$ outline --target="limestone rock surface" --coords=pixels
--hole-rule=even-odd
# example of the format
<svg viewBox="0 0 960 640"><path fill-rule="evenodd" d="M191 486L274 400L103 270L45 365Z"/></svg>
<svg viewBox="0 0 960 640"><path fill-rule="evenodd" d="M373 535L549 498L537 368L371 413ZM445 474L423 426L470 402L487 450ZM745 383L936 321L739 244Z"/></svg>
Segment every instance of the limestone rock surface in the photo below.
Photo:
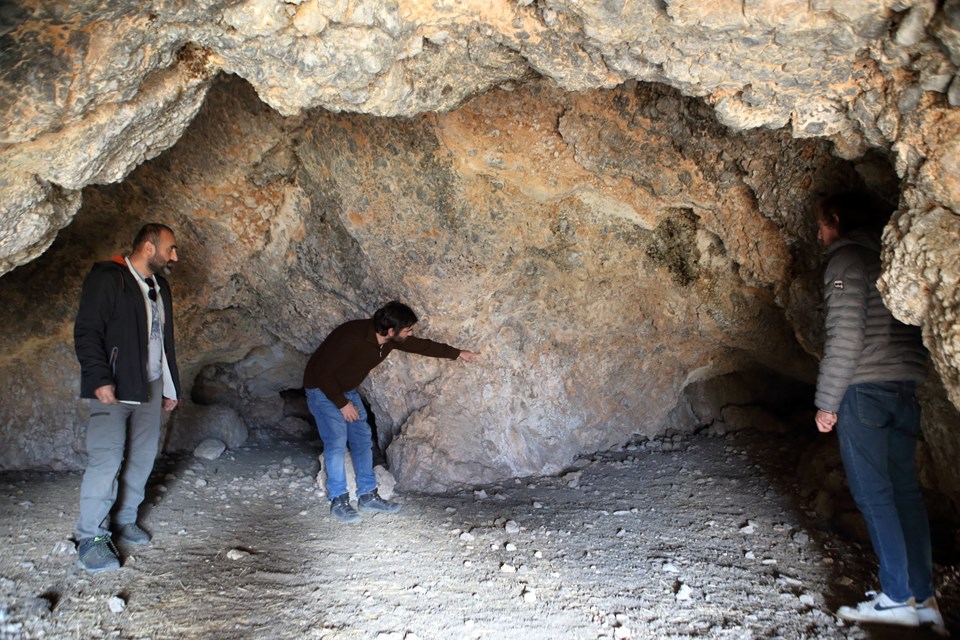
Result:
<svg viewBox="0 0 960 640"><path fill-rule="evenodd" d="M256 434L291 417L310 417L288 391L299 387L306 358L332 328L345 320L366 316L389 298L404 299L420 313L419 334L484 354L474 365L395 354L363 386L400 485L423 489L562 470L577 454L623 443L634 434L690 428L723 417L720 403L678 419L684 389L739 371L773 372L801 388L812 382L816 364L802 344L815 345L818 320L805 305L818 295L817 252L809 209L814 193L870 175L869 166L837 159L824 141L792 139L785 131L733 132L716 122L709 107L674 90L642 83L597 93L569 94L544 83L487 93L452 112L398 120L315 111L304 117L284 118L261 103L247 83L235 78L216 81L203 108L175 147L134 171L121 185L87 188L82 212L46 255L0 280L14 303L7 312L37 318L23 327L7 317L9 343L22 345L4 365L4 384L19 389L14 371L35 355L35 331L51 333L61 359L28 364L27 369L63 368L59 392L42 395L27 432L48 432L50 415L71 406L70 433L83 434L83 403L72 404L77 372L67 345L79 287L90 261L121 251L146 216L163 218L176 229L181 258L173 275L179 360L187 399L171 420L171 447L184 438L207 436L219 410ZM22 439L24 406L11 403L3 422L12 440Z"/></svg>
<svg viewBox="0 0 960 640"><path fill-rule="evenodd" d="M960 407L959 296L960 240L960 29L955 1L716 2L712 0L385 2L369 0L206 0L196 3L83 1L24 4L4 10L0 33L0 269L3 279L0 433L11 446L0 454L4 466L77 465L81 459L85 404L75 399L77 372L69 344L77 291L90 262L123 249L141 222L162 218L177 228L183 256L174 282L185 387L201 401L232 407L253 430L289 419L302 360L336 324L367 314L388 298L404 298L423 314L422 334L486 353L479 365L391 360L365 386L402 485L424 488L560 469L575 453L621 442L634 431L658 432L698 414L691 387L737 371L769 371L799 383L811 383L817 349L817 256L809 205L819 193L859 183L899 200L900 210L885 232L884 295L897 316L921 326L947 397Z"/></svg>

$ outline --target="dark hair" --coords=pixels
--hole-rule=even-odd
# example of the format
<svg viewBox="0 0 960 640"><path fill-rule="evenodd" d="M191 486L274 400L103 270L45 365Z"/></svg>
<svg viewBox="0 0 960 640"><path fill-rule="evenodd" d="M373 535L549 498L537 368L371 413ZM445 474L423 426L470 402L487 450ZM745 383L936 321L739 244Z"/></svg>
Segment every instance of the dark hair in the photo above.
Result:
<svg viewBox="0 0 960 640"><path fill-rule="evenodd" d="M397 301L391 301L376 311L374 315L374 322L376 332L381 335L386 335L390 329L398 331L411 326L417 323L418 318L411 308L404 304Z"/></svg>
<svg viewBox="0 0 960 640"><path fill-rule="evenodd" d="M136 253L147 241L158 246L161 233L166 231L173 235L173 230L166 225L159 223L147 223L140 229L134 239L131 252Z"/></svg>
<svg viewBox="0 0 960 640"><path fill-rule="evenodd" d="M860 192L848 192L825 197L820 201L818 214L820 218L832 226L836 226L842 237L856 230L868 230L879 231L889 219L892 213L892 208L887 204L868 194Z"/></svg>

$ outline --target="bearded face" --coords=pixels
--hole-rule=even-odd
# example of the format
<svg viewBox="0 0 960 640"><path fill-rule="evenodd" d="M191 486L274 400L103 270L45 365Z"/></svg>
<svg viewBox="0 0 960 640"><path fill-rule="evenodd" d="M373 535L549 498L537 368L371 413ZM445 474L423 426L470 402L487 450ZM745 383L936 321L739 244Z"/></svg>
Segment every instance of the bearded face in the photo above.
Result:
<svg viewBox="0 0 960 640"><path fill-rule="evenodd" d="M413 332L412 326L401 329L399 332L391 329L391 333L389 335L389 340L396 343L402 343L408 338L412 336Z"/></svg>
<svg viewBox="0 0 960 640"><path fill-rule="evenodd" d="M169 275L178 259L174 235L166 231L162 231L159 235L156 243L154 243L155 251L148 261L148 265L153 273L160 273L164 275Z"/></svg>

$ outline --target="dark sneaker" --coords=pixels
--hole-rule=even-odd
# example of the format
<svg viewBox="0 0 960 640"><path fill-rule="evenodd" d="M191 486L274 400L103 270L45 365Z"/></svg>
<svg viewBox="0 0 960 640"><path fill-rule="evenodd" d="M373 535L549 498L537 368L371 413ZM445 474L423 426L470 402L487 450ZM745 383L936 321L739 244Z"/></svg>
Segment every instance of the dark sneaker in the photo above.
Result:
<svg viewBox="0 0 960 640"><path fill-rule="evenodd" d="M402 505L388 502L381 498L376 490L358 497L358 510L361 512L370 512L393 513L400 511Z"/></svg>
<svg viewBox="0 0 960 640"><path fill-rule="evenodd" d="M895 602L883 593L877 594L868 591L867 596L873 596L871 600L860 603L855 607L841 606L837 612L838 616L848 621L885 624L912 627L919 627L919 617L917 611L914 607L912 600L904 603Z"/></svg>
<svg viewBox="0 0 960 640"><path fill-rule="evenodd" d="M349 523L359 523L362 519L355 509L351 505L349 499L349 494L344 494L339 496L331 501L331 512L333 516L342 522Z"/></svg>
<svg viewBox="0 0 960 640"><path fill-rule="evenodd" d="M78 543L78 565L90 573L97 573L118 570L120 566L119 555L109 535L105 535L82 539Z"/></svg>
<svg viewBox="0 0 960 640"><path fill-rule="evenodd" d="M119 540L126 543L139 545L148 543L151 539L151 535L135 523L129 523L120 526L117 532Z"/></svg>

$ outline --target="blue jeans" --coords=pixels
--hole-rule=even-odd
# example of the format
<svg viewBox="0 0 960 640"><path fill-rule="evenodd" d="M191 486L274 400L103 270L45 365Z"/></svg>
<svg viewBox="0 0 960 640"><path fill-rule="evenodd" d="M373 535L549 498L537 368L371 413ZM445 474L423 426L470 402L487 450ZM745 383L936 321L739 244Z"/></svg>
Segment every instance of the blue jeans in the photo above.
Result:
<svg viewBox="0 0 960 640"><path fill-rule="evenodd" d="M920 413L913 382L857 383L848 387L838 412L838 432L841 454L852 495L865 519L874 550L879 560L879 575L882 591L893 600L903 602L914 596L919 603L933 595L931 545L928 519L915 472L915 453L917 437L920 431Z"/></svg>
<svg viewBox="0 0 960 640"><path fill-rule="evenodd" d="M359 420L347 423L339 408L319 389L306 389L308 407L315 419L324 448L323 452L327 478L326 486L328 497L332 500L348 492L345 470L345 456L348 445L356 476L358 496L374 491L377 487L376 480L373 470L372 431L367 421L367 415L360 397L356 390L348 391L344 395L356 408L359 415Z"/></svg>

